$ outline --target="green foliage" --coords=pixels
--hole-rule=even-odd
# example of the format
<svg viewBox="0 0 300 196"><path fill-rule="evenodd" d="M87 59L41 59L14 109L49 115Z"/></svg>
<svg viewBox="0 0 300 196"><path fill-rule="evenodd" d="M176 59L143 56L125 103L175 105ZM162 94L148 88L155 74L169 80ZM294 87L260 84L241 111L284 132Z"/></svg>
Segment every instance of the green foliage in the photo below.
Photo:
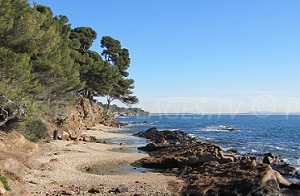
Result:
<svg viewBox="0 0 300 196"><path fill-rule="evenodd" d="M35 142L39 140L44 138L49 137L49 135L47 131L47 128L43 122L39 120L35 120L30 122L27 124L27 129L23 132L27 139L29 139L31 141Z"/></svg>
<svg viewBox="0 0 300 196"><path fill-rule="evenodd" d="M2 0L0 3L0 106L3 106L9 114L9 118L0 118L0 127L12 128L21 132L28 138L33 141L43 138L47 136L45 125L40 121L31 119L40 119L47 115L55 117L62 112L57 110L63 109L68 103L76 100L78 96L83 94L91 99L95 96L103 96L108 97L109 103L116 98L127 104L133 104L138 102L138 98L134 96L132 91L134 80L127 78L129 74L127 70L130 64L129 52L126 48L122 48L119 40L116 40L108 36L104 36L101 41L101 46L103 50L102 54L89 50L98 34L90 27L77 27L72 29L67 17L62 15L54 17L51 8L43 5L35 4L32 8L28 1L20 0ZM103 55L105 60L101 59Z"/></svg>
<svg viewBox="0 0 300 196"><path fill-rule="evenodd" d="M69 121L69 117L65 115L61 115L57 117L56 122L57 125L62 126L68 123Z"/></svg>
<svg viewBox="0 0 300 196"><path fill-rule="evenodd" d="M141 161L139 160L138 160L134 162L130 164L130 165L134 167L141 168L143 166Z"/></svg>
<svg viewBox="0 0 300 196"><path fill-rule="evenodd" d="M80 45L81 46L77 49L82 53L84 53L88 51L88 50L91 46L94 40L96 39L97 35L97 34L92 28L88 27L78 27L74 29L73 29L70 36L70 39L79 41Z"/></svg>
<svg viewBox="0 0 300 196"><path fill-rule="evenodd" d="M1 176L0 174L0 181L4 186L5 189L9 191L10 190L11 190L9 185L8 184L7 180L5 176Z"/></svg>
<svg viewBox="0 0 300 196"><path fill-rule="evenodd" d="M119 41L114 39L109 36L103 36L101 42L101 47L103 48L103 52L101 53L105 58L106 62L110 65L111 69L111 73L112 80L107 83L107 87L105 89L102 93L102 95L107 97L107 108L109 109L110 104L113 100L117 99L124 103L129 105L138 103L138 97L131 95L133 94L132 89L135 87L133 86L134 80L132 79L128 79L128 75L127 69L130 63L129 52L126 48L121 48L121 45Z"/></svg>
<svg viewBox="0 0 300 196"><path fill-rule="evenodd" d="M103 52L101 54L106 58L104 59L112 64L110 65L117 67L119 72L122 75L120 76L126 77L129 75L127 71L126 71L130 64L129 51L125 48L121 48L121 46L120 41L114 39L109 36L103 36L101 42L101 47L103 48Z"/></svg>

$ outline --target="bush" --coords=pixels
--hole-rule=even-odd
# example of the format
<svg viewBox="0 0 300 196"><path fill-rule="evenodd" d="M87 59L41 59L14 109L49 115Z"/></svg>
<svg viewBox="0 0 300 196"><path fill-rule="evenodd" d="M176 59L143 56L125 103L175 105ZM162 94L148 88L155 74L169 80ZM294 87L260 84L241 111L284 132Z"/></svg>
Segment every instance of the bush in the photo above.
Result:
<svg viewBox="0 0 300 196"><path fill-rule="evenodd" d="M8 183L5 177L0 175L0 182L5 186L3 187L7 190L11 190L9 185L8 184Z"/></svg>
<svg viewBox="0 0 300 196"><path fill-rule="evenodd" d="M49 135L47 131L47 128L44 123L40 120L35 120L33 121L28 123L27 126L27 130L22 132L25 137L29 140L35 142L39 140L44 138L49 137Z"/></svg>

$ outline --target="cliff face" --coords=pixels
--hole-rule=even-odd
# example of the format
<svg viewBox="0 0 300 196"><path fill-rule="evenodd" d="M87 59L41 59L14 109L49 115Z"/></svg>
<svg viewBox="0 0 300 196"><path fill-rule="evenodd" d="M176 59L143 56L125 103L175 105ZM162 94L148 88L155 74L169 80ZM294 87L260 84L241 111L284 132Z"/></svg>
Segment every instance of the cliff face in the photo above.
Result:
<svg viewBox="0 0 300 196"><path fill-rule="evenodd" d="M75 126L81 129L85 128L90 127L96 124L105 124L106 119L105 114L104 108L98 104L90 101L87 99L82 99L79 104L70 107L70 125Z"/></svg>
<svg viewBox="0 0 300 196"><path fill-rule="evenodd" d="M100 105L88 99L83 99L75 104L70 105L66 108L64 110L65 115L56 117L50 117L51 119L47 124L49 135L52 136L54 130L58 130L58 134L61 136L64 132L71 134L75 137L81 134L82 130L89 129L97 124L102 124L108 126L116 127L120 126L120 122L114 119L112 114L110 114ZM56 120L60 118L65 118L68 119L60 125Z"/></svg>

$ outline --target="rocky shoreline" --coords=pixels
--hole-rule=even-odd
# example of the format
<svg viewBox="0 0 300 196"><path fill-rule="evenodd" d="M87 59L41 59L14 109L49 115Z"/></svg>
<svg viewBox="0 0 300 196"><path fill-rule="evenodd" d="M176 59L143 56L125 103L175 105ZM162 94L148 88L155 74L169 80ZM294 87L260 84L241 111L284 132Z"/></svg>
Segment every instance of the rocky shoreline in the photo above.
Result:
<svg viewBox="0 0 300 196"><path fill-rule="evenodd" d="M13 136L9 134L1 136L0 144L2 155L2 172L17 175L18 179L7 175L11 191L6 191L7 195L130 195L142 196L151 195L177 196L182 195L299 195L299 184L289 181L288 177L300 179L294 168L285 163L281 158L271 153L260 155L240 155L235 152L224 152L220 146L213 144L199 142L182 131L160 131L153 128L135 135L152 141L145 146L132 142L132 136L122 133L122 129L112 129L101 126L97 126L92 129L83 131L83 135L97 140L68 140L56 140L49 143L32 144L19 134ZM141 172L145 168L138 169L134 173L127 168L131 163L135 163L134 167L156 168L157 172ZM149 152L147 154L133 152L127 149L137 149ZM14 159L10 158L15 151ZM114 138L118 143L111 142ZM8 147L4 144L10 142ZM96 168L100 170L98 174ZM129 170L124 172L119 170Z"/></svg>
<svg viewBox="0 0 300 196"><path fill-rule="evenodd" d="M182 195L275 195L300 195L300 186L299 182L294 182L287 179L294 178L300 181L300 177L295 168L285 163L283 159L271 153L258 155L253 154L239 155L233 152L224 152L222 147L214 144L198 142L196 139L181 131L160 131L155 128L151 128L144 132L140 132L134 135L148 139L152 142L138 149L148 152L149 156L140 160L141 167L160 169L164 171L174 174L186 182L181 192Z"/></svg>

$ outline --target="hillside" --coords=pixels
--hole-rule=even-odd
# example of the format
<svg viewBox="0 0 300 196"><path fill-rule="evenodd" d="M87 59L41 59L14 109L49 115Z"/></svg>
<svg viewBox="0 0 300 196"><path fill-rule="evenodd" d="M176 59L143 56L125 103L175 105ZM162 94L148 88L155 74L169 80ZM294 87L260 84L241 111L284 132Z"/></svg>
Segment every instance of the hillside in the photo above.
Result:
<svg viewBox="0 0 300 196"><path fill-rule="evenodd" d="M87 99L83 99L75 104L72 104L63 109L64 113L65 114L57 117L67 119L61 124L57 124L57 119L50 116L46 116L41 120L47 128L47 136L37 143L30 142L21 134L15 131L6 131L0 127L0 175L6 178L13 193L17 193L19 194L26 190L26 186L23 186L25 182L24 176L26 172L28 173L31 169L37 167L37 164L32 157L49 150L47 146L45 148L44 142L50 142L52 139L54 130L58 130L58 136L63 139L70 140L78 140L84 130L90 129L97 124L101 124L109 126L119 126L120 123L105 113L103 107L98 104ZM0 196L3 191L2 182L0 184Z"/></svg>
<svg viewBox="0 0 300 196"><path fill-rule="evenodd" d="M150 114L150 112L144 111L144 110L140 108L124 107L120 107L114 104L110 106L110 110L111 110L114 116L149 116ZM103 105L104 108L108 107L106 106L108 105Z"/></svg>

